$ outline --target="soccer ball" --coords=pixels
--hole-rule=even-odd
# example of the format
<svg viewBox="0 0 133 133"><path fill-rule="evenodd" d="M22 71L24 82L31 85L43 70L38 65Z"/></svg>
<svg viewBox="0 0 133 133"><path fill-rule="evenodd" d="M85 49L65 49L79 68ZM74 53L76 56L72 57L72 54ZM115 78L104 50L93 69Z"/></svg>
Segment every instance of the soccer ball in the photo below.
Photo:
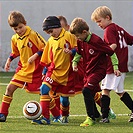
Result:
<svg viewBox="0 0 133 133"><path fill-rule="evenodd" d="M26 103L25 104L23 107L23 114L25 117L26 118L30 120L37 119L39 116L40 118L41 112L42 114L42 109L40 104L36 101L32 100L33 101L29 101Z"/></svg>

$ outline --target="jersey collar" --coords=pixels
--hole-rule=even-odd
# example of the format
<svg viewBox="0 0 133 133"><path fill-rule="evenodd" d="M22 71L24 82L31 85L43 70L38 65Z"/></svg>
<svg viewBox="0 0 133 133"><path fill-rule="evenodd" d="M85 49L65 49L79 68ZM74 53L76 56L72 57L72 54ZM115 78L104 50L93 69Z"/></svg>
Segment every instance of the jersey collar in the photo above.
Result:
<svg viewBox="0 0 133 133"><path fill-rule="evenodd" d="M30 34L31 28L28 26L26 26L26 31L24 35L20 37L17 33L16 35L18 40L19 39L22 39L26 36Z"/></svg>
<svg viewBox="0 0 133 133"><path fill-rule="evenodd" d="M89 41L91 37L92 34L91 31L85 41L85 42L89 42Z"/></svg>
<svg viewBox="0 0 133 133"><path fill-rule="evenodd" d="M62 28L62 30L60 34L57 38L54 38L54 40L59 40L60 38L64 36L65 32L66 32L64 28Z"/></svg>

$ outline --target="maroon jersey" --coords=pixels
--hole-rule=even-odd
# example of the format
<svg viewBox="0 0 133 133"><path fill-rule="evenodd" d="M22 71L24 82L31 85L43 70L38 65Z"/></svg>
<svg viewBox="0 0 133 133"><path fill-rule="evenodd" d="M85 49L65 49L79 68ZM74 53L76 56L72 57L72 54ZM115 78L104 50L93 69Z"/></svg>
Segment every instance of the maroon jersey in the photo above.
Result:
<svg viewBox="0 0 133 133"><path fill-rule="evenodd" d="M113 23L111 24L110 25L106 27L104 34L104 41L109 45L113 44L117 44L117 49L116 47L115 52L117 56L119 63L118 67L121 72L128 72L128 45L132 45L133 43L133 36L132 36L128 33L121 27ZM112 73L114 72L111 60L110 59L109 57L108 62L108 66L107 73Z"/></svg>
<svg viewBox="0 0 133 133"><path fill-rule="evenodd" d="M107 54L110 55L112 55L114 52L108 45L104 43L104 42L101 38L94 34L92 34L90 39L89 42L82 42L78 41L78 52L83 58L83 67L85 75L84 78L84 82L85 80L84 86L87 86L88 83L92 83L95 87L95 85L97 86L101 80L105 77L106 73L107 65Z"/></svg>

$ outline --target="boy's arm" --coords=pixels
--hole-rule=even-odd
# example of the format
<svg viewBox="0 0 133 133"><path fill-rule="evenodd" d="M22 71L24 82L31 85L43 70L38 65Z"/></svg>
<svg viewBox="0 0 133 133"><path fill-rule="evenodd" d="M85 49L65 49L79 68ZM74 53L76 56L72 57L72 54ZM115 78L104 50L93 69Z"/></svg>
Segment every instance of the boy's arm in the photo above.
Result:
<svg viewBox="0 0 133 133"><path fill-rule="evenodd" d="M68 54L71 54L73 57L76 53L76 48L71 49L71 50L68 48L64 48L64 52Z"/></svg>
<svg viewBox="0 0 133 133"><path fill-rule="evenodd" d="M118 59L115 53L111 56L112 66L113 64L114 73L116 76L120 76L121 74L120 70L119 72L118 64L118 62L119 64Z"/></svg>
<svg viewBox="0 0 133 133"><path fill-rule="evenodd" d="M10 64L12 60L9 58L8 58L5 65L4 69L5 69L7 73L10 68Z"/></svg>
<svg viewBox="0 0 133 133"><path fill-rule="evenodd" d="M43 51L38 51L38 52L31 56L28 60L28 61L30 64L34 61L35 61L37 57L42 55Z"/></svg>
<svg viewBox="0 0 133 133"><path fill-rule="evenodd" d="M76 51L76 53L72 61L72 65L73 71L78 71L78 69L77 65L81 57L81 55L79 55Z"/></svg>

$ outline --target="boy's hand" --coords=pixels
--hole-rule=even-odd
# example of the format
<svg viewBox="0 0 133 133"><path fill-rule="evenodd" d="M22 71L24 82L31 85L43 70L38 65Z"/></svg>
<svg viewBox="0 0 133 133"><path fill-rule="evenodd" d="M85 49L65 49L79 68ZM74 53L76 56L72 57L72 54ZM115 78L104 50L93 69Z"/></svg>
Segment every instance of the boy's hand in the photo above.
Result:
<svg viewBox="0 0 133 133"><path fill-rule="evenodd" d="M78 71L78 67L76 66L72 66L73 70L73 71L77 72Z"/></svg>
<svg viewBox="0 0 133 133"><path fill-rule="evenodd" d="M66 48L64 48L64 52L68 54L72 54L72 51L70 49Z"/></svg>
<svg viewBox="0 0 133 133"><path fill-rule="evenodd" d="M121 76L121 72L118 70L114 70L114 74L118 77L119 76Z"/></svg>
<svg viewBox="0 0 133 133"><path fill-rule="evenodd" d="M4 70L5 68L6 72L8 72L10 68L10 64L11 62L10 58L8 58L5 65Z"/></svg>
<svg viewBox="0 0 133 133"><path fill-rule="evenodd" d="M35 54L31 56L28 60L28 61L30 64L34 61L35 61L38 56L38 54L36 52Z"/></svg>

